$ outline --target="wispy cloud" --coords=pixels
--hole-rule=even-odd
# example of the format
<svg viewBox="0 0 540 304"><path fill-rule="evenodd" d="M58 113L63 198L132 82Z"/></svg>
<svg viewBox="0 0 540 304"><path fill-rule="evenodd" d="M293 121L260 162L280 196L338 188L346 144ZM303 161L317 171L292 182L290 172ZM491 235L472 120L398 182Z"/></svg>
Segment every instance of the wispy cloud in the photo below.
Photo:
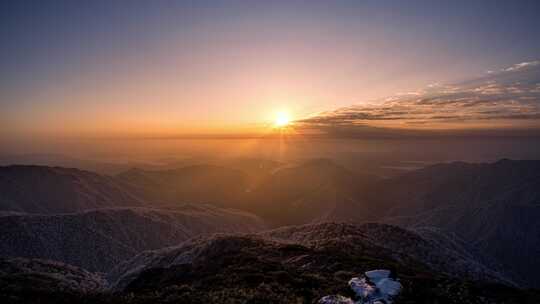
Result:
<svg viewBox="0 0 540 304"><path fill-rule="evenodd" d="M502 70L504 71L516 71L530 67L532 67L540 65L540 61L536 60L538 61L525 62L519 63L505 69Z"/></svg>
<svg viewBox="0 0 540 304"><path fill-rule="evenodd" d="M392 129L422 128L426 129L463 128L469 128L481 126L487 128L509 128L525 123L529 126L534 125L540 128L540 61L531 61L513 65L495 72L491 71L482 77L457 84L447 85L435 83L420 91L397 94L383 100L367 104L361 104L322 113L297 121L297 127L315 129L327 132L344 129L351 130L357 128L363 130L369 127Z"/></svg>

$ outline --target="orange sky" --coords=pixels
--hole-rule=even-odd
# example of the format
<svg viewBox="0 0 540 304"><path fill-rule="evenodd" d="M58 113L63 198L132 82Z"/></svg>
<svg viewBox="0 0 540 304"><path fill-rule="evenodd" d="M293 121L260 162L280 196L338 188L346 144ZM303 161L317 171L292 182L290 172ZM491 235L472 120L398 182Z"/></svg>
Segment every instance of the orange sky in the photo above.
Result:
<svg viewBox="0 0 540 304"><path fill-rule="evenodd" d="M304 119L320 112L335 111L352 105L363 107L375 101L381 103L387 97L421 90L435 83L448 83L485 76L487 70L497 71L531 58L537 46L531 37L536 37L521 21L529 10L525 7L514 22L527 44L516 45L514 33L488 17L480 27L477 22L482 15L470 15L472 8L468 6L452 11L424 3L415 5L391 4L314 2L309 4L285 2L230 3L226 5L154 5L97 7L42 7L31 10L14 8L6 22L10 39L5 52L0 52L0 106L0 137L12 139L122 137L157 137L225 134L267 134L279 111L288 111L293 119ZM413 121L403 116L394 121L387 108L375 110L385 115L383 121L356 119L352 124L420 128L417 119ZM529 119L535 114L527 102L523 101L523 114ZM487 39L494 28L498 29L499 39ZM431 124L421 121L421 128L433 128L438 122ZM421 108L411 104L400 104L402 112L404 107ZM517 118L520 112L514 106L511 114ZM488 126L497 121L482 117ZM520 120L520 124L527 126L532 120ZM477 111L495 111L484 106ZM487 48L500 51L486 53ZM468 126L454 120L452 124ZM366 116L366 108L359 111Z"/></svg>

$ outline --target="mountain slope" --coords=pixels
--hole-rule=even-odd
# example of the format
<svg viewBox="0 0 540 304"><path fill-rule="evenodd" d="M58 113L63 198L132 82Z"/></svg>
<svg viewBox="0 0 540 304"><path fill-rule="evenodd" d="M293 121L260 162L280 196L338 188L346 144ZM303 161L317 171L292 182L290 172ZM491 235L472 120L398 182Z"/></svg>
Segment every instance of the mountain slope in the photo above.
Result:
<svg viewBox="0 0 540 304"><path fill-rule="evenodd" d="M319 224L286 228L250 235L217 235L192 239L178 246L155 251L145 252L118 266L108 275L117 293L133 293L135 297L158 302L164 299L186 303L243 303L247 302L262 303L313 303L326 294L351 295L346 283L350 278L371 269L385 268L395 270L404 287L404 293L399 303L532 303L538 300L538 296L476 278L472 282L469 276L456 277L423 262L423 256L416 256L381 246L388 241L404 244L421 237L399 228L373 224L362 226L339 224ZM444 251L439 250L429 254L436 255ZM380 235L387 235L385 240L380 239ZM414 239L403 239L410 236ZM372 241L378 239L379 243Z"/></svg>
<svg viewBox="0 0 540 304"><path fill-rule="evenodd" d="M29 286L37 290L46 291L49 289L55 289L67 291L75 291L87 293L103 291L106 285L104 280L99 275L92 273L80 268L58 262L36 259L14 258L10 259L4 258L0 258L0 284L2 291L13 289L20 289L24 286Z"/></svg>
<svg viewBox="0 0 540 304"><path fill-rule="evenodd" d="M17 258L12 259L0 258L0 299L5 303L93 303L97 296L101 295L106 287L106 283L101 276L73 266L57 262L44 260Z"/></svg>
<svg viewBox="0 0 540 304"><path fill-rule="evenodd" d="M83 267L91 271L106 271L119 262L131 257L144 250L156 249L177 244L196 235L217 232L252 232L262 229L263 224L256 216L243 212L218 208L206 205L185 205L173 210L163 210L143 208L118 208L94 210L68 214L50 215L8 214L0 217L0 256L39 258L55 260Z"/></svg>
<svg viewBox="0 0 540 304"><path fill-rule="evenodd" d="M218 234L193 238L173 247L144 252L114 268L108 276L114 290L102 290L103 282L98 276L72 266L47 261L22 259L0 260L0 296L4 303L22 303L35 302L38 298L40 303L189 303L314 303L327 294L340 294L346 297L355 296L346 283L353 277L361 274L368 270L384 268L393 270L404 290L395 303L446 303L475 304L481 303L506 304L539 303L540 292L517 289L491 281L489 277L470 277L466 274L447 273L448 269L432 263L440 253L439 260L452 255L456 246L440 246L441 242L433 243L412 232L391 226L378 224L355 225L326 223L284 228L252 234ZM454 248L447 253L444 248Z"/></svg>
<svg viewBox="0 0 540 304"><path fill-rule="evenodd" d="M355 199L369 184L375 181L374 176L355 173L335 164L331 160L317 159L302 164L298 166L280 169L270 175L248 194L246 200L250 204L246 204L246 208L264 218L276 226L304 224L314 221L321 221L325 219L342 205L351 206L362 203Z"/></svg>
<svg viewBox="0 0 540 304"><path fill-rule="evenodd" d="M460 244L439 237L434 240L425 238L415 232L403 229L395 226L373 223L358 225L339 223L323 223L280 228L262 234L274 240L291 241L305 246L320 247L332 242L342 243L346 246L351 247L351 252L361 251L349 243L365 245L363 246L378 246L397 254L406 256L413 260L418 260L433 270L453 277L478 281L487 281L503 283L509 285L515 284L501 274L487 267L465 248Z"/></svg>
<svg viewBox="0 0 540 304"><path fill-rule="evenodd" d="M216 205L231 207L236 205L247 188L247 176L241 171L213 165L194 165L178 169L159 171L148 171L137 169L131 169L116 176L117 179L131 185L138 190L138 194L147 200L164 205L184 203L210 203Z"/></svg>
<svg viewBox="0 0 540 304"><path fill-rule="evenodd" d="M10 211L34 213L59 213L72 212L105 207L128 206L141 206L145 204L134 193L133 189L111 177L76 169L56 167L12 165L12 166L0 167L0 211Z"/></svg>
<svg viewBox="0 0 540 304"><path fill-rule="evenodd" d="M540 280L536 275L540 269L540 224L540 161L520 161L502 160L497 162L481 164L455 163L434 165L381 183L371 192L371 196L368 200L372 205L379 206L379 218L385 222L415 229L425 227L434 227L455 235L466 242L470 248L490 255L513 277L524 284L540 287Z"/></svg>

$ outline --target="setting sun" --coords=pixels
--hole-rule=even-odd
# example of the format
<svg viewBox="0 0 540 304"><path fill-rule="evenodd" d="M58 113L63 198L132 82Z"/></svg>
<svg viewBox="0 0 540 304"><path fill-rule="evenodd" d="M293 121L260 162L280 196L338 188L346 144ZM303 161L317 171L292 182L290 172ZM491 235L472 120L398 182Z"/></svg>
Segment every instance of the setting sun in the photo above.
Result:
<svg viewBox="0 0 540 304"><path fill-rule="evenodd" d="M97 304L208 303L335 303L362 304L453 303L458 295L461 303L540 303L540 67L540 0L495 1L491 0L449 1L332 1L324 0L176 1L0 0L0 299L0 303L93 303Z"/></svg>
<svg viewBox="0 0 540 304"><path fill-rule="evenodd" d="M274 126L277 127L284 127L290 124L291 119L290 118L289 114L285 112L280 112L276 114L276 117L274 122Z"/></svg>

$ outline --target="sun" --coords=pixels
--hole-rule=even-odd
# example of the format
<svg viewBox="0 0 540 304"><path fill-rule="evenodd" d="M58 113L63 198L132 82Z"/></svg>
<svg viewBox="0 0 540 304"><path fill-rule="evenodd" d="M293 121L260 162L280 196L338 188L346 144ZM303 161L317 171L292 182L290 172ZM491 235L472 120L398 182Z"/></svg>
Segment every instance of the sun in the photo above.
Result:
<svg viewBox="0 0 540 304"><path fill-rule="evenodd" d="M276 115L275 121L274 122L274 126L280 128L285 127L289 125L291 121L289 114L286 112L278 112Z"/></svg>

